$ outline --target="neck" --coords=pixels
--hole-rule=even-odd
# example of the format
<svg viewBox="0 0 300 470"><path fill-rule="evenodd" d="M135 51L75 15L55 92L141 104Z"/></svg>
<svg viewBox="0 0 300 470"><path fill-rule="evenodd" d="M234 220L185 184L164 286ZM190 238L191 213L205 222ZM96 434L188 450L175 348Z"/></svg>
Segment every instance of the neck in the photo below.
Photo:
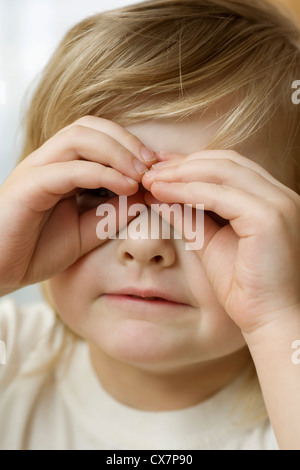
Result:
<svg viewBox="0 0 300 470"><path fill-rule="evenodd" d="M251 364L251 358L247 347L229 356L203 363L186 366L166 371L149 371L118 360L111 357L94 345L90 343L90 354L93 367L104 389L119 402L136 409L147 411L166 411L182 409L193 406L202 402L210 397L234 380L245 368Z"/></svg>

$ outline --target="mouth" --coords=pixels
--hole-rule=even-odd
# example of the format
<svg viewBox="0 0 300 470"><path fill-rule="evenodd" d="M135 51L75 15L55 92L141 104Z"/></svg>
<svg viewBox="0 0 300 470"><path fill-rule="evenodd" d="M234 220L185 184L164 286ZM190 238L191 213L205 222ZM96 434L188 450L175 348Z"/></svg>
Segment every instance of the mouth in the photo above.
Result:
<svg viewBox="0 0 300 470"><path fill-rule="evenodd" d="M106 294L105 297L110 299L112 300L116 300L122 302L127 302L133 304L138 304L157 305L182 306L187 304L185 304L168 300L164 298L156 296L144 297L136 295L116 294Z"/></svg>
<svg viewBox="0 0 300 470"><path fill-rule="evenodd" d="M158 301L156 300L163 301L168 301L164 298L155 296L146 297L143 297L138 295L128 295L128 297L131 297L135 299L138 299L150 301Z"/></svg>
<svg viewBox="0 0 300 470"><path fill-rule="evenodd" d="M133 288L129 288L114 292L104 294L105 297L114 300L126 302L133 304L156 305L181 306L189 306L180 299L168 294L156 291L152 289L148 289L140 290Z"/></svg>

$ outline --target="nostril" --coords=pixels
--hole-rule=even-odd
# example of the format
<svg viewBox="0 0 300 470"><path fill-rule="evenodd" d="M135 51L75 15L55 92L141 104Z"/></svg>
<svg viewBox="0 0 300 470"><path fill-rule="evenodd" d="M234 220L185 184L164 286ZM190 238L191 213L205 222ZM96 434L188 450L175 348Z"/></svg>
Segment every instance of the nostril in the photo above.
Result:
<svg viewBox="0 0 300 470"><path fill-rule="evenodd" d="M161 255L158 255L153 258L156 263L158 263L163 259Z"/></svg>
<svg viewBox="0 0 300 470"><path fill-rule="evenodd" d="M124 258L128 260L132 260L133 258L133 257L130 253L126 252L124 254Z"/></svg>

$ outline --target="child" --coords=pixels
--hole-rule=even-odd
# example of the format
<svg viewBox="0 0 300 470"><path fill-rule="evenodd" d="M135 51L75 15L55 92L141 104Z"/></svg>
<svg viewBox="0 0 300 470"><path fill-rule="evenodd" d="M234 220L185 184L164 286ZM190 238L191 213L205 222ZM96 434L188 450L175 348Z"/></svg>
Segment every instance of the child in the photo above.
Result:
<svg viewBox="0 0 300 470"><path fill-rule="evenodd" d="M299 30L266 2L251 0L154 0L87 18L68 33L46 67L26 117L27 130L21 162L0 188L0 291L2 296L26 285L42 282L48 302L18 307L13 300L3 299L0 309L1 339L6 346L6 365L0 365L1 449L300 449L300 377L292 346L300 339L300 256L299 249L300 215L298 148L299 107L292 103L292 83L300 77ZM138 202L146 207L139 220L154 220L155 203L188 205L204 204L204 243L202 249L186 250L185 238L175 238L179 223L171 220L171 237L120 237L135 223L137 214L121 213L119 196L127 196L128 207ZM100 218L95 209L105 203L111 204L122 218L114 233L101 240L95 231Z"/></svg>

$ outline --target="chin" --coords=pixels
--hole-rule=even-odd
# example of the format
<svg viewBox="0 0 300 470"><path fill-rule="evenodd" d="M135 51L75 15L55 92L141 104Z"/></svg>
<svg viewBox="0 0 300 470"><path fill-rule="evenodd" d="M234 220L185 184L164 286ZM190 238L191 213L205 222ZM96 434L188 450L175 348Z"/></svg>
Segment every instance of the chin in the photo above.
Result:
<svg viewBox="0 0 300 470"><path fill-rule="evenodd" d="M97 338L93 338L93 343L101 349L107 355L117 360L142 368L150 370L161 370L178 366L178 363L182 361L182 351L179 350L178 343L174 335L172 339L170 332L167 336L165 330L157 325L148 322L136 321L130 321L119 325L109 332Z"/></svg>

